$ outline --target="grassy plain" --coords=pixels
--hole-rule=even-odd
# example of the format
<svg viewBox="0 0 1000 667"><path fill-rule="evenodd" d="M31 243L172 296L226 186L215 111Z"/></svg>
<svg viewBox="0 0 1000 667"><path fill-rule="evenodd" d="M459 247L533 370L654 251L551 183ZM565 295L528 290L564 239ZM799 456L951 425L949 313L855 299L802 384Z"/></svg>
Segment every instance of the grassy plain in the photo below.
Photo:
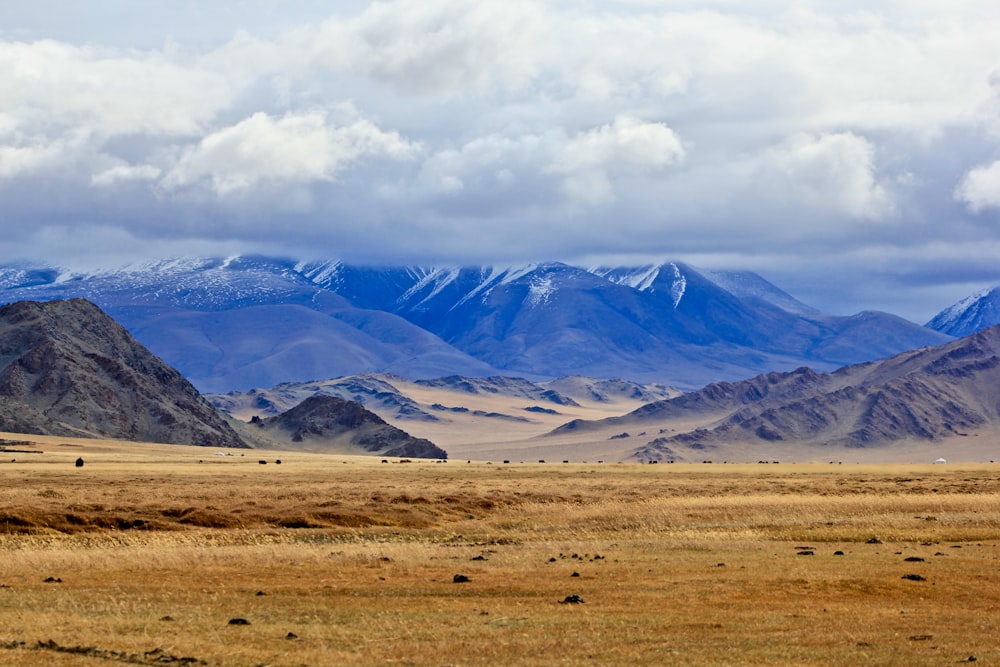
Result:
<svg viewBox="0 0 1000 667"><path fill-rule="evenodd" d="M701 465L433 463L256 451L219 457L213 449L28 437L35 444L5 445L22 451L0 453L0 665L191 664L222 665L774 665L933 665L1000 660L1000 464L854 465L806 464Z"/></svg>

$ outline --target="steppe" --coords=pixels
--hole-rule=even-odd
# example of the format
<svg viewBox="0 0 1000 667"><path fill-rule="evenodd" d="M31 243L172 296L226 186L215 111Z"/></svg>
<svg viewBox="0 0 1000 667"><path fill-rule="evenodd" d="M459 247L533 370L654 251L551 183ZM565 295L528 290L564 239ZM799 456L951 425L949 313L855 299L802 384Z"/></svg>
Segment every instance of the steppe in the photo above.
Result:
<svg viewBox="0 0 1000 667"><path fill-rule="evenodd" d="M929 665L1000 661L1000 464L888 465L812 463L672 464L441 462L236 450L0 434L5 441L0 466L0 665L196 664L219 665L662 665L666 664Z"/></svg>

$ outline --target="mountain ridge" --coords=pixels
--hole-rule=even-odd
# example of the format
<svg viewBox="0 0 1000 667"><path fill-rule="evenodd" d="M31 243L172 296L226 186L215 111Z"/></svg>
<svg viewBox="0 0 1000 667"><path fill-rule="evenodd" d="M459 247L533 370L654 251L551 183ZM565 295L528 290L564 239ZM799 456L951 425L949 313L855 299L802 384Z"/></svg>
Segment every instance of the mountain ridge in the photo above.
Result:
<svg viewBox="0 0 1000 667"><path fill-rule="evenodd" d="M568 422L552 434L594 431L604 428L659 428L660 436L635 449L632 455L640 460L672 460L737 444L751 451L759 445L778 442L846 448L872 448L906 440L933 441L966 436L1000 425L1000 326L995 326L943 345L916 349L881 360L845 367L830 373L818 373L805 367L789 373L776 372L733 383L713 383L698 391L646 405L626 415L596 422Z"/></svg>
<svg viewBox="0 0 1000 667"><path fill-rule="evenodd" d="M46 267L0 266L0 301L39 300L82 296L95 302L204 391L219 392L372 372L386 372L421 380L459 374L468 377L515 375L538 380L574 375L661 383L691 390L717 380L738 380L771 370L787 371L804 365L826 371L919 346L946 342L951 337L885 313L872 312L846 317L820 314L759 276L746 272L703 271L679 262L633 267L581 268L558 262L502 266L454 267L389 267L357 266L334 260L304 261L251 255L222 258L187 258L137 264L122 269L72 273Z"/></svg>

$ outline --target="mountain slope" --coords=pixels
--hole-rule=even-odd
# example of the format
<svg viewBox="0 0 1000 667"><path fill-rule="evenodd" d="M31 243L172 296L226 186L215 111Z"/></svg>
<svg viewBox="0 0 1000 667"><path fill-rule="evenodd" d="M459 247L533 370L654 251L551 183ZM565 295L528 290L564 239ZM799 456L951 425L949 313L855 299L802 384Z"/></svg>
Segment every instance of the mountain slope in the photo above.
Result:
<svg viewBox="0 0 1000 667"><path fill-rule="evenodd" d="M603 427L656 429L662 435L637 448L633 455L642 460L666 460L709 451L716 447L737 445L749 451L764 443L790 443L855 448L881 447L897 441L926 441L965 436L1000 425L1000 327L995 327L944 345L906 352L885 360L846 367L832 373L817 373L805 368L792 373L773 373L734 383L716 383L677 398L650 404L622 417L602 422L570 422L560 432L596 430Z"/></svg>
<svg viewBox="0 0 1000 667"><path fill-rule="evenodd" d="M193 444L217 447L243 447L247 446L208 402L177 372L144 348L124 329L93 304L80 298L67 301L17 302L0 308L0 430L55 435L104 437L152 442Z"/></svg>
<svg viewBox="0 0 1000 667"><path fill-rule="evenodd" d="M217 312L174 310L133 312L126 318L136 336L165 358L178 360L178 368L205 392L268 386L295 379L301 381L341 376L373 370L423 377L439 374L442 369L459 369L470 374L496 373L495 369L460 352L426 331L390 314L350 308L324 313L305 306L290 304L267 304Z"/></svg>
<svg viewBox="0 0 1000 667"><path fill-rule="evenodd" d="M1000 324L1000 287L989 288L974 294L943 310L928 322L926 326L931 329L955 336L964 336L969 335L984 328Z"/></svg>

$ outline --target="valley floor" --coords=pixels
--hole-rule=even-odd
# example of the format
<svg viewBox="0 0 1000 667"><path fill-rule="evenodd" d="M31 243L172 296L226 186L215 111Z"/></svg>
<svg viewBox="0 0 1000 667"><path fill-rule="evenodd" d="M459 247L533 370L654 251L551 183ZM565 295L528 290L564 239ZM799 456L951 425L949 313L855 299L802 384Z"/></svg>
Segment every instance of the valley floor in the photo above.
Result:
<svg viewBox="0 0 1000 667"><path fill-rule="evenodd" d="M1000 590L994 585L1000 554L1000 464L936 465L771 464L717 465L407 463L368 458L128 444L26 436L0 456L0 663L11 665L184 664L227 665L647 665L680 664L917 665L1000 660Z"/></svg>

